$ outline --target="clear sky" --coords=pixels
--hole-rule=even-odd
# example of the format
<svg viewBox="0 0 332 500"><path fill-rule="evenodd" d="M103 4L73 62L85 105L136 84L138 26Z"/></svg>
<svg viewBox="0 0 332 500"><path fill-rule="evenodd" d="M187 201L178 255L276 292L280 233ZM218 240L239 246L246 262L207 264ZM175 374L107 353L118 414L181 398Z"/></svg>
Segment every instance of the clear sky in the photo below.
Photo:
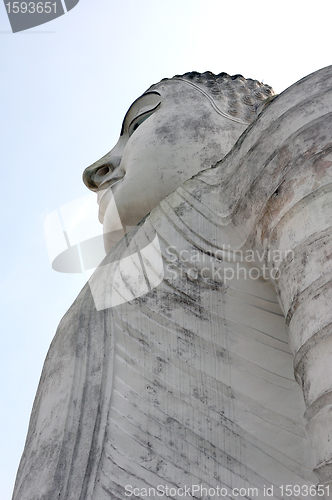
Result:
<svg viewBox="0 0 332 500"><path fill-rule="evenodd" d="M308 74L331 63L331 3L324 0L309 3L297 0L265 2L210 0L80 0L79 4L68 13L49 23L21 33L12 34L4 5L0 4L1 120L1 171L3 175L1 200L0 295L1 312L0 361L0 500L10 500L16 472L24 444L31 409L45 356L59 321L85 283L84 276L55 273L51 268L46 248L43 225L46 214L88 192L80 179L83 169L108 152L117 140L123 117L131 102L151 85L163 78L190 71L226 72L260 80L272 86L278 93Z"/></svg>

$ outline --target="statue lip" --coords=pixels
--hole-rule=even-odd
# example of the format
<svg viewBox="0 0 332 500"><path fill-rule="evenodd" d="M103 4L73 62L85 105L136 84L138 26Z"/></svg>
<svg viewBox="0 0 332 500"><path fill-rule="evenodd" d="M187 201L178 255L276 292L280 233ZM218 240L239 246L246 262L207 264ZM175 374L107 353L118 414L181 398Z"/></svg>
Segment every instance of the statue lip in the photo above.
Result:
<svg viewBox="0 0 332 500"><path fill-rule="evenodd" d="M120 181L124 177L124 173L120 173L122 174L118 174L110 179L107 180L100 184L98 188L97 195L97 203L100 205L102 199L109 190L111 188Z"/></svg>
<svg viewBox="0 0 332 500"><path fill-rule="evenodd" d="M109 204L113 196L113 187L117 184L123 179L124 175L119 175L99 185L99 189L97 192L97 202L99 206L99 219L102 224L103 218ZM102 186L105 189L101 189Z"/></svg>

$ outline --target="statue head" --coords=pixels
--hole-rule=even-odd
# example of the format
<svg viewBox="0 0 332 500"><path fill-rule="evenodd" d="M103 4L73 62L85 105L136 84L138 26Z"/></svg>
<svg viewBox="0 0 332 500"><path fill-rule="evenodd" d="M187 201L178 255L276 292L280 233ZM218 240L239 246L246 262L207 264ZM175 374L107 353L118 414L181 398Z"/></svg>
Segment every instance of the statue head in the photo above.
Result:
<svg viewBox="0 0 332 500"><path fill-rule="evenodd" d="M190 72L183 75L163 80L153 85L132 104L125 116L118 142L112 150L84 171L83 179L87 187L98 194L99 218L104 228L106 251L113 245L107 236L117 229L119 215L124 229L136 225L163 199L184 182L202 170L210 167L220 160L228 153L244 130L255 119L274 92L271 87L251 79L246 79L241 75L230 76L224 72L219 74Z"/></svg>

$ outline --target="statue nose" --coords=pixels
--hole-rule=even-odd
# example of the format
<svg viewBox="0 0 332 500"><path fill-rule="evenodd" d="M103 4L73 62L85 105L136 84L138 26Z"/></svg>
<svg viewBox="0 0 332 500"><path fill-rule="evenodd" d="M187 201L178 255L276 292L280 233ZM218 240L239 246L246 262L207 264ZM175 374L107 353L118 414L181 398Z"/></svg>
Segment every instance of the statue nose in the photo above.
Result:
<svg viewBox="0 0 332 500"><path fill-rule="evenodd" d="M85 169L83 173L83 181L88 188L93 191L98 191L99 186L112 175L113 171L119 166L121 161L121 157L115 156L111 156L108 154L103 157L99 160L90 166Z"/></svg>

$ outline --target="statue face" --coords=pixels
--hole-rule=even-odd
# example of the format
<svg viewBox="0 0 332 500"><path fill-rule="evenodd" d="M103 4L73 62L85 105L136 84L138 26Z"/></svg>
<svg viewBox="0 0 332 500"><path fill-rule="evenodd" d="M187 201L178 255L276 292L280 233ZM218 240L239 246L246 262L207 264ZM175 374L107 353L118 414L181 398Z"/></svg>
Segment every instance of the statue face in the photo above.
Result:
<svg viewBox="0 0 332 500"><path fill-rule="evenodd" d="M109 153L85 170L83 178L87 186L98 193L99 218L104 228L105 235L119 229L119 215L126 232L128 227L135 226L163 199L192 176L214 164L225 156L248 125L233 121L218 113L210 97L196 87L182 80L173 79L164 81L152 87L132 104L125 116L119 141ZM105 245L107 252L112 245L111 239L105 236Z"/></svg>

